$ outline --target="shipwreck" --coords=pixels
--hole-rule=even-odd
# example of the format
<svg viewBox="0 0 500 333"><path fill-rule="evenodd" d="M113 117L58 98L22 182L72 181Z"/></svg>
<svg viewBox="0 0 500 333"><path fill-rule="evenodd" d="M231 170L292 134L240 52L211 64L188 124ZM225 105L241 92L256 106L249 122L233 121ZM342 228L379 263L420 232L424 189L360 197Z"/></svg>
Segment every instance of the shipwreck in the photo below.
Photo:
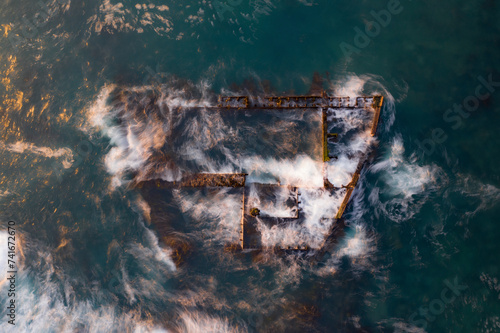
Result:
<svg viewBox="0 0 500 333"><path fill-rule="evenodd" d="M320 112L321 126L318 130L320 132L323 170L323 183L319 187L314 184L307 186L296 184L265 183L247 182L247 173L200 173L182 174L181 180L167 181L159 179L133 180L133 186L145 192L147 189L204 188L228 187L241 189L241 217L238 225L239 242L226 245L226 249L232 251L253 251L268 250L283 253L312 253L316 256L330 249L335 239L344 228L342 219L357 183L364 165L369 160L375 140L359 151L347 155L350 165L355 165L349 172L349 181L335 181L336 177L331 175L335 170L329 170L338 158L335 151L342 139L353 140L352 131L360 131L369 136L376 136L380 115L384 100L383 96L333 97L323 92L317 96L278 96L266 97L244 96L220 96L216 105L202 107L209 111L215 109L219 112L259 112L259 110L274 110L284 112L301 109L306 112ZM275 232L285 231L289 224L301 225L306 217L300 207L301 191L303 187L318 188L341 198L339 207L331 218L333 222L329 227L329 231L322 241L313 245L304 242L298 237L293 244L270 244L263 239L262 231L264 227ZM275 197L278 191L286 191L286 202L280 203L288 213L284 216L273 216L261 213L262 205ZM337 117L344 112L355 112L362 121L349 131L335 132ZM174 242L169 245L178 251L181 257L183 245Z"/></svg>

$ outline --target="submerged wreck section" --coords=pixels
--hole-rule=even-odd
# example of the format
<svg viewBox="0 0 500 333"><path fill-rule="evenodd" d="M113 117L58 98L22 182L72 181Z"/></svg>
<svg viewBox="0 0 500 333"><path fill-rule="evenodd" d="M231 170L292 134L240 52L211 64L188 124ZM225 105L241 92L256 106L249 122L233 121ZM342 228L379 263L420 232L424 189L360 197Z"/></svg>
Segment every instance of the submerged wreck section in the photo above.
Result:
<svg viewBox="0 0 500 333"><path fill-rule="evenodd" d="M272 97L262 98L264 97L238 96L219 96L217 108L240 109L271 109L276 108L287 109L310 108L360 108L371 107L375 105L379 105L382 101L382 96L372 96L351 98L349 97L330 97L323 93L322 96L294 96Z"/></svg>
<svg viewBox="0 0 500 333"><path fill-rule="evenodd" d="M262 238L266 229L279 228L299 221L299 193L296 187L271 184L264 184L254 183L245 189L242 202L242 214L240 226L240 245L241 249L259 249L266 245L266 240ZM308 245L304 245L304 250Z"/></svg>
<svg viewBox="0 0 500 333"><path fill-rule="evenodd" d="M223 112L229 111L262 110L281 110L292 112L297 109L318 114L321 124L320 132L322 156L316 163L322 171L323 186L296 184L281 184L279 179L274 183L264 183L253 180L249 181L249 175L245 173L194 173L183 175L179 180L171 181L157 179L133 182L134 186L143 189L150 188L169 189L182 188L219 187L242 188L241 211L241 218L235 228L239 228L239 243L230 245L230 249L249 250L269 249L279 252L305 252L315 255L323 253L329 249L343 229L342 219L361 172L376 142L373 138L376 134L383 101L383 96L343 97L330 97L323 93L321 96L292 96L278 97L220 96L216 107L199 106L209 113L211 108Z"/></svg>
<svg viewBox="0 0 500 333"><path fill-rule="evenodd" d="M244 187L245 185L246 174L216 174L200 173L185 176L178 181L166 181L159 179L136 182L135 187L141 188L145 186L150 186L160 188L192 187Z"/></svg>

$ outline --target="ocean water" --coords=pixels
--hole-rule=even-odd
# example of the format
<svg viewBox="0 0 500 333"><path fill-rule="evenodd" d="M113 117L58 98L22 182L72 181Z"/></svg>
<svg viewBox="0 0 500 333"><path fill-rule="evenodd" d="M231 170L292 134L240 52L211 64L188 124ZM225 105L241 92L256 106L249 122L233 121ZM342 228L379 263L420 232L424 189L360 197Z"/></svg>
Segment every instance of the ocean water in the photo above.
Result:
<svg viewBox="0 0 500 333"><path fill-rule="evenodd" d="M492 0L411 1L229 0L127 2L123 1L2 0L0 15L0 310L0 332L500 332L499 212L500 206L499 149L500 99L500 5ZM252 93L261 95L306 94L311 88L315 72L324 78L323 87L331 95L383 94L385 98L372 161L364 170L344 217L347 226L333 249L316 262L292 256L227 252L224 245L238 240L241 193L236 189L179 189L171 191L142 191L129 186L132 176L178 179L184 170L211 172L247 172L251 181L306 185L322 183L317 147L319 114L298 112L227 115L222 112L194 111L189 108L214 105L217 94ZM299 235L312 244L325 232L325 219L335 213L339 198L304 188L301 209L309 214L308 229ZM8 323L8 221L16 221L16 326ZM341 154L331 176L341 184L351 166ZM296 213L287 206L268 205L263 212L286 217ZM342 150L346 156L368 142L361 138ZM347 112L342 118L345 126L356 124L356 114ZM270 230L266 231L267 243L282 241ZM291 196L289 192L279 192L280 202Z"/></svg>

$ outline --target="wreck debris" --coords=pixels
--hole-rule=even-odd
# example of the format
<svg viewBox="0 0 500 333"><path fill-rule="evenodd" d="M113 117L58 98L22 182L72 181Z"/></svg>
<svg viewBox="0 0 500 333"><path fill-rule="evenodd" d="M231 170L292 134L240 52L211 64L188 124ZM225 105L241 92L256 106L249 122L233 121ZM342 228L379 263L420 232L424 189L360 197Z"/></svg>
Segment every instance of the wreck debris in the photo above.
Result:
<svg viewBox="0 0 500 333"><path fill-rule="evenodd" d="M255 208L251 208L250 211L250 215L254 217L258 216L260 214L260 210L258 208L254 207Z"/></svg>

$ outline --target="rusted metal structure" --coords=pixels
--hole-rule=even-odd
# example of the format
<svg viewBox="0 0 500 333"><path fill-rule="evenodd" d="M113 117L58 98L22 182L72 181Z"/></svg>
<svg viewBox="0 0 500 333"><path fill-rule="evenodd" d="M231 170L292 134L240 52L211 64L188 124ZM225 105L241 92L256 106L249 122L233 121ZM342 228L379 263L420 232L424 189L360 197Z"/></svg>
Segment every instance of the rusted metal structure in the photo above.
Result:
<svg viewBox="0 0 500 333"><path fill-rule="evenodd" d="M237 110L282 109L310 109L316 111L321 110L322 114L322 135L323 167L331 158L328 146L328 138L337 138L337 133L328 133L328 124L327 110L332 109L365 109L373 114L370 135L375 137L383 103L383 96L366 96L353 98L345 97L330 97L324 93L320 96L285 96L277 97L223 96L219 97L217 106L206 108ZM145 182L138 182L134 185L138 187L149 186L164 188L189 187L243 187L242 202L242 210L238 245L241 250L252 250L262 248L257 227L257 218L270 224L277 223L286 223L299 218L299 212L297 208L297 216L287 218L255 216L249 212L254 207L249 207L248 202L249 193L246 184L246 174L214 174L202 173L184 176L179 182L168 182L160 180L153 180ZM359 178L363 167L367 159L367 153L360 157L355 171L349 184L345 186L345 194L341 204L335 216L336 222L333 223L330 235L326 238L322 247L319 252L326 251L327 242L339 231L336 223L340 222ZM273 248L278 251L308 251L309 247L298 244L284 248ZM324 188L331 190L340 189L335 187L328 181L325 171L324 182ZM278 187L282 185L270 184L257 184L262 187ZM299 198L297 194L296 202L298 207Z"/></svg>
<svg viewBox="0 0 500 333"><path fill-rule="evenodd" d="M186 175L179 181L173 181L171 182L158 179L147 181L142 181L138 182L133 186L140 188L144 186L152 186L160 188L192 187L245 187L246 174L234 173L236 174L215 174L197 173L199 174Z"/></svg>

